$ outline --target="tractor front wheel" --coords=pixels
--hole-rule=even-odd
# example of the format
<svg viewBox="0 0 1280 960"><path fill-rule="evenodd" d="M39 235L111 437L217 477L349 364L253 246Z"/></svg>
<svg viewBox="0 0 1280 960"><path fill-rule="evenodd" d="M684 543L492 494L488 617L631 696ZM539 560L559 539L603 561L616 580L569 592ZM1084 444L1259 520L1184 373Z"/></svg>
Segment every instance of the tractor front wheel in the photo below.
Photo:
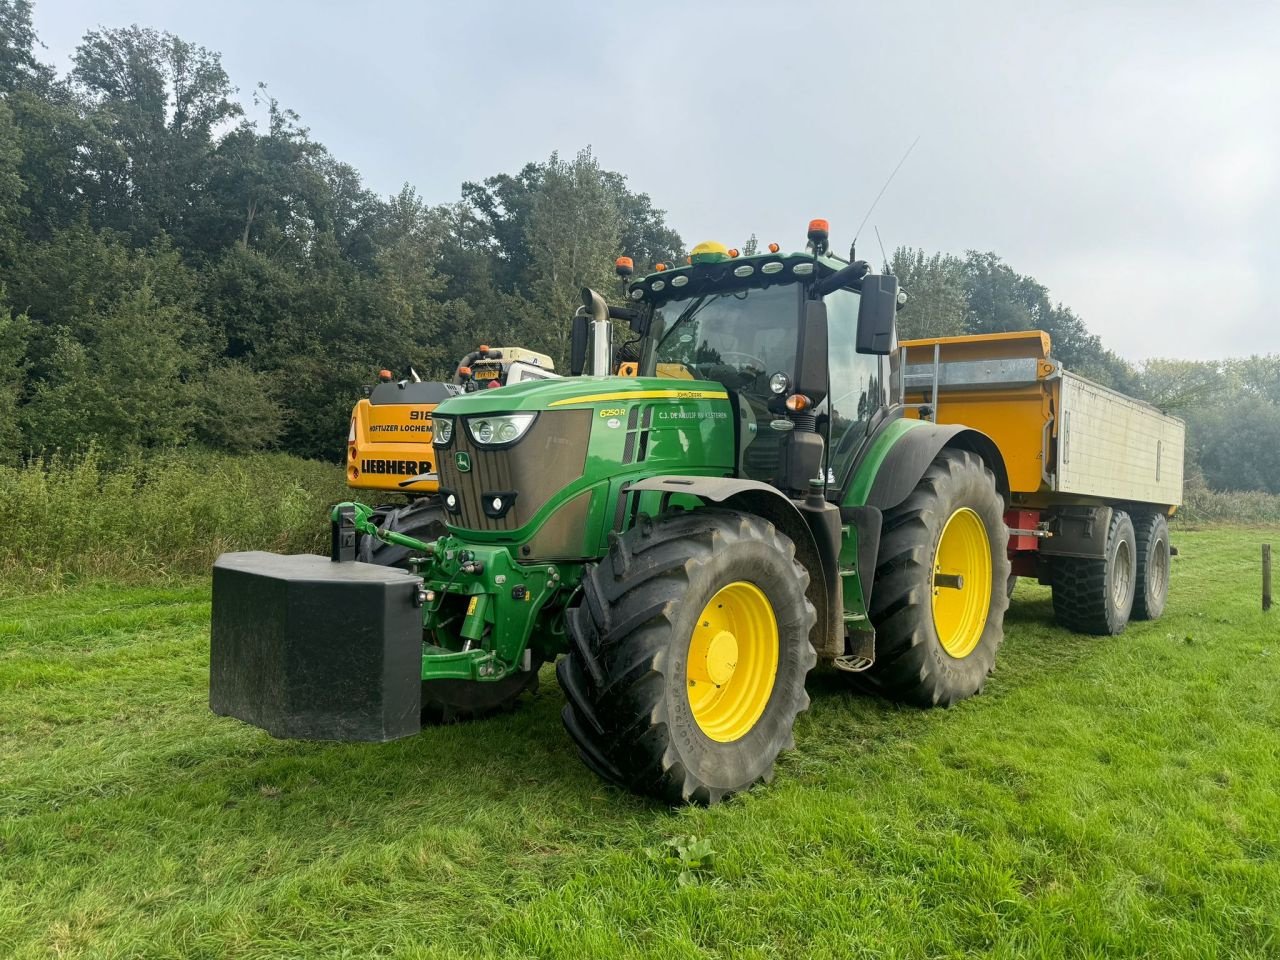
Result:
<svg viewBox="0 0 1280 960"><path fill-rule="evenodd" d="M870 613L876 632L876 659L864 681L883 696L921 706L946 706L980 692L993 666L1003 635L1003 621L1009 600L1010 566L1002 502L992 473L976 454L946 448L937 455L911 494L899 506L885 511Z"/></svg>
<svg viewBox="0 0 1280 960"><path fill-rule="evenodd" d="M805 594L810 576L796 561L794 544L761 517L714 509L701 509L648 519L612 542L608 555L584 574L582 603L569 612L570 654L558 664L557 675L567 697L563 721L587 765L608 781L671 803L711 804L771 776L777 755L794 745L792 730L796 716L810 704L804 683L817 658L809 637L817 616Z"/></svg>
<svg viewBox="0 0 1280 960"><path fill-rule="evenodd" d="M517 672L497 681L484 681L449 679L424 681L422 685L422 721L429 724L446 724L463 722L513 710L522 694L535 694L539 684L538 673L542 660L534 658L531 670Z"/></svg>

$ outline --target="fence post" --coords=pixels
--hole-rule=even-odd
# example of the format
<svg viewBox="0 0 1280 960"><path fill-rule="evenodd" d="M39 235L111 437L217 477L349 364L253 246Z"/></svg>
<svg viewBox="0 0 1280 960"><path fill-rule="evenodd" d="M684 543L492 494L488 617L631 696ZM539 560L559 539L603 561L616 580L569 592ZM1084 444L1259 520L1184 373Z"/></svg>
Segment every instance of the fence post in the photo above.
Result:
<svg viewBox="0 0 1280 960"><path fill-rule="evenodd" d="M1262 548L1262 608L1264 612L1270 611L1272 604L1272 582L1271 543L1263 543Z"/></svg>

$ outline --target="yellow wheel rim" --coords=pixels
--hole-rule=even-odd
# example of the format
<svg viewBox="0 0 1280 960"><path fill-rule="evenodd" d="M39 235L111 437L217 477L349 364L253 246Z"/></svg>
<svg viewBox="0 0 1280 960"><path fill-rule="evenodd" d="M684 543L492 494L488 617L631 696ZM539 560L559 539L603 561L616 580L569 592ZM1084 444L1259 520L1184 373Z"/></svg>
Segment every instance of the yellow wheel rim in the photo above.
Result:
<svg viewBox="0 0 1280 960"><path fill-rule="evenodd" d="M969 655L979 643L988 617L992 588L992 564L990 544L984 523L975 511L966 507L955 511L944 526L935 555L932 590L932 616L938 638L945 652L953 658L960 659Z"/></svg>
<svg viewBox="0 0 1280 960"><path fill-rule="evenodd" d="M718 742L733 742L748 733L763 714L774 686L779 660L779 634L773 610L764 593L756 585L743 581L736 581L720 589L703 608L691 636L686 666L688 698L695 721L706 736Z"/></svg>

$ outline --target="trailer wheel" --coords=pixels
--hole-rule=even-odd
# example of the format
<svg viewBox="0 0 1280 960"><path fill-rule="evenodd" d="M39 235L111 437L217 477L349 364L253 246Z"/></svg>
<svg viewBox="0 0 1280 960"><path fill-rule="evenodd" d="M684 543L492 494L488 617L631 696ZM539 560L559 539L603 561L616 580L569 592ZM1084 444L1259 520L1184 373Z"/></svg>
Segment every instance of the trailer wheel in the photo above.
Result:
<svg viewBox="0 0 1280 960"><path fill-rule="evenodd" d="M876 661L863 677L870 688L890 698L925 707L949 705L979 692L993 668L996 652L1002 640L1010 574L1003 500L997 490L993 474L976 454L964 450L943 449L933 461L913 491L899 506L885 512L870 613L876 632Z"/></svg>
<svg viewBox="0 0 1280 960"><path fill-rule="evenodd" d="M1054 557L1051 562L1052 595L1055 618L1060 625L1072 631L1097 635L1116 635L1123 631L1134 608L1138 566L1134 525L1127 512L1114 510L1108 530L1104 558Z"/></svg>
<svg viewBox="0 0 1280 960"><path fill-rule="evenodd" d="M1171 552L1170 548L1167 521L1164 515L1156 513L1135 515L1133 519L1135 534L1135 552L1137 560L1135 595L1131 618L1139 620L1157 620L1162 615L1166 604L1169 586Z"/></svg>
<svg viewBox="0 0 1280 960"><path fill-rule="evenodd" d="M445 513L436 496L417 499L406 505L387 505L376 508L373 519L379 528L385 528L428 542L446 534ZM359 534L357 542L357 560L384 566L394 566L409 570L408 558L414 553L407 547L386 543L364 534Z"/></svg>
<svg viewBox="0 0 1280 960"><path fill-rule="evenodd" d="M557 676L567 698L562 718L585 763L605 780L671 803L711 804L771 776L777 755L794 746L792 730L797 714L809 706L804 679L817 660L810 636L817 614L805 595L810 575L795 560L794 543L757 516L707 508L649 519L612 541L608 555L584 573L582 605L569 611L570 653L558 663Z"/></svg>

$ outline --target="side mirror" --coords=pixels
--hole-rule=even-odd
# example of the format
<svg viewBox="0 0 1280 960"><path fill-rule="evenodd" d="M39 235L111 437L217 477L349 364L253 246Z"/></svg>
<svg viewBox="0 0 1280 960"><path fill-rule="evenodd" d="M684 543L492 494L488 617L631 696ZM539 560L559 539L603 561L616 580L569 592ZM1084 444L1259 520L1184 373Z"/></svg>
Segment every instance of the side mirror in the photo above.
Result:
<svg viewBox="0 0 1280 960"><path fill-rule="evenodd" d="M858 354L889 355L892 350L898 295L897 277L887 274L867 275L862 281L856 338L856 350Z"/></svg>
<svg viewBox="0 0 1280 960"><path fill-rule="evenodd" d="M580 376L585 368L587 357L590 321L586 313L580 310L573 317L571 323L571 352L569 366L571 376Z"/></svg>
<svg viewBox="0 0 1280 960"><path fill-rule="evenodd" d="M798 355L796 392L808 397L816 407L826 397L828 390L828 320L826 304L820 300L807 300L805 306Z"/></svg>
<svg viewBox="0 0 1280 960"><path fill-rule="evenodd" d="M631 331L641 336L647 336L649 328L649 315L644 311L631 307L609 306L609 315L611 319L626 322Z"/></svg>

